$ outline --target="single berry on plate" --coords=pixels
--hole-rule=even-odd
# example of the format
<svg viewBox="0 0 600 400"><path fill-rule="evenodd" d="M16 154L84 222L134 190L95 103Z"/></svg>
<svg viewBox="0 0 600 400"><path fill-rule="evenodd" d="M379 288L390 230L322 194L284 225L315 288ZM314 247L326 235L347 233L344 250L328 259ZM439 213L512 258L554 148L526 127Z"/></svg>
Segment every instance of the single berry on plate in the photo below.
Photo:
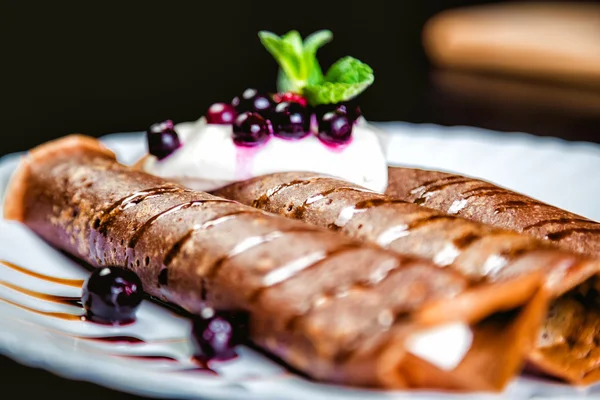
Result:
<svg viewBox="0 0 600 400"><path fill-rule="evenodd" d="M333 144L338 145L348 143L351 138L353 126L347 114L341 111L335 110L324 114L318 121L318 135L319 139L328 144Z"/></svg>
<svg viewBox="0 0 600 400"><path fill-rule="evenodd" d="M217 311L207 307L202 311L200 315L194 317L192 321L192 342L195 348L194 354L195 358L201 362L205 363L212 360L223 361L237 357L235 347L246 342L248 335L248 317L247 313L235 311Z"/></svg>
<svg viewBox="0 0 600 400"><path fill-rule="evenodd" d="M83 289L82 302L85 309L87 319L96 322L116 325L129 323L134 321L137 310L143 299L142 292L143 291L142 284L138 276L132 271L116 266L109 266L95 269L84 284Z"/></svg>
<svg viewBox="0 0 600 400"><path fill-rule="evenodd" d="M232 105L224 103L215 103L209 107L205 116L207 123L212 124L221 124L223 125L232 124L237 114L235 109Z"/></svg>
<svg viewBox="0 0 600 400"><path fill-rule="evenodd" d="M318 120L322 119L325 114L334 111L345 114L347 115L350 122L353 123L362 115L361 109L357 104L349 102L341 102L343 103L318 105L319 106L314 107L313 111L317 117Z"/></svg>
<svg viewBox="0 0 600 400"><path fill-rule="evenodd" d="M269 139L271 131L270 122L257 113L246 112L238 115L233 124L233 140L235 144L242 146L250 147L259 145L265 142Z"/></svg>
<svg viewBox="0 0 600 400"><path fill-rule="evenodd" d="M258 113L265 118L269 118L273 105L272 101L268 95L260 93L255 89L249 88L244 91L241 96L236 96L231 103L234 106L238 113L249 112L253 112Z"/></svg>
<svg viewBox="0 0 600 400"><path fill-rule="evenodd" d="M174 128L173 122L170 119L165 121L151 125L147 131L147 142L149 153L161 160L165 158L181 147L181 143L179 137Z"/></svg>
<svg viewBox="0 0 600 400"><path fill-rule="evenodd" d="M292 102L297 103L305 107L308 105L307 99L303 96L301 94L290 92L285 92L281 93L277 93L273 95L273 99L276 103L287 102Z"/></svg>
<svg viewBox="0 0 600 400"><path fill-rule="evenodd" d="M273 125L273 131L275 136L285 138L296 139L301 138L310 133L310 123L311 121L310 114L306 108L298 103L292 102L280 102L274 109L271 120Z"/></svg>

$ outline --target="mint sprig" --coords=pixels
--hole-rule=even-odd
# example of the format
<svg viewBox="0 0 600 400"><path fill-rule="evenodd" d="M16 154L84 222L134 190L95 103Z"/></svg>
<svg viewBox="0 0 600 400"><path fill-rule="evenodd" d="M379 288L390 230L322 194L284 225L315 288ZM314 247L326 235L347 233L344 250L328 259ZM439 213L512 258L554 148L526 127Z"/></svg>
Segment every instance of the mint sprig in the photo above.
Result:
<svg viewBox="0 0 600 400"><path fill-rule="evenodd" d="M374 80L373 70L366 64L352 57L344 57L332 65L324 76L320 65L316 56L318 49L333 39L332 31L324 30L318 31L308 36L303 40L298 32L293 30L280 37L270 32L264 31L259 32L259 38L265 47L273 56L280 67L277 83L278 91L283 92L289 91L302 94L306 97L311 105L328 104L350 100L364 91Z"/></svg>

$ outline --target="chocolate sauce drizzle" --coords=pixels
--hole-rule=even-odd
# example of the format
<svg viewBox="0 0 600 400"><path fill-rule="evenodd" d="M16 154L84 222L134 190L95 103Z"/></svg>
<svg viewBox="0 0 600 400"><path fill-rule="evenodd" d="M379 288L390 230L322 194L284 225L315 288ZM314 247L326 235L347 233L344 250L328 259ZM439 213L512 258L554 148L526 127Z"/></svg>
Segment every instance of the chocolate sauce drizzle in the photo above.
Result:
<svg viewBox="0 0 600 400"><path fill-rule="evenodd" d="M161 343L179 341L183 339L154 340L150 342L140 338L132 336L119 335L107 336L90 336L74 335L52 329L52 331L80 340L117 344L138 345L150 343ZM61 296L48 294L27 289L4 281L0 281L0 285L28 296L51 302L77 307L82 310L81 299L77 297ZM1 297L0 301L9 304L13 306L36 314L68 321L87 321L84 314L75 314L60 312L52 312L39 310ZM40 274L4 260L0 260L0 264L35 278L68 286L73 286L80 287L83 282L82 280L76 280L60 278ZM150 354L130 355L124 354L111 354L116 357L154 361L164 361L176 363L181 362L176 358L168 355ZM197 362L192 356L191 360L197 365L192 367L185 367L172 372L185 371L201 371L215 375L219 375L204 363Z"/></svg>
<svg viewBox="0 0 600 400"><path fill-rule="evenodd" d="M85 340L102 342L120 344L129 344L133 345L138 344L143 344L148 343L144 340L136 337L128 336L111 336L95 337L91 337L75 336L79 339Z"/></svg>
<svg viewBox="0 0 600 400"><path fill-rule="evenodd" d="M29 307L9 300L8 299L0 298L0 302L1 301L14 306L36 314L45 316L52 317L59 319L71 321L81 321L85 320L85 316L83 314L79 315L69 313L44 311Z"/></svg>
<svg viewBox="0 0 600 400"><path fill-rule="evenodd" d="M145 360L160 361L174 362L178 362L180 361L176 358L171 356L161 355L125 355L117 354L116 356L124 358L135 359Z"/></svg>
<svg viewBox="0 0 600 400"><path fill-rule="evenodd" d="M74 279L58 278L50 276L35 272L25 268L19 266L15 264L4 260L0 260L0 264L24 274L31 276L35 278L67 286L76 287L82 287L84 280Z"/></svg>
<svg viewBox="0 0 600 400"><path fill-rule="evenodd" d="M0 285L9 288L14 291L16 291L31 297L38 298L43 300L60 304L78 307L82 306L80 297L61 296L57 295L52 295L31 290L27 289L21 287L4 281L0 281Z"/></svg>

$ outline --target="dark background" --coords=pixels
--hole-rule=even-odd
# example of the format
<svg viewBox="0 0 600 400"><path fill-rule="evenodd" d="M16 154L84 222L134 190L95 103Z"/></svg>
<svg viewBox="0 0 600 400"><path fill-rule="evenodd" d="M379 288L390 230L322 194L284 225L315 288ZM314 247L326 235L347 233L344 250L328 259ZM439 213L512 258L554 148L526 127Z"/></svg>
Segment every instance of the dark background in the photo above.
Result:
<svg viewBox="0 0 600 400"><path fill-rule="evenodd" d="M114 132L143 130L153 122L170 118L176 122L198 119L213 101L227 101L249 86L274 91L276 64L258 42L257 31L263 28L281 34L296 28L304 35L323 28L332 29L335 39L318 52L324 68L342 56L351 55L371 65L377 74L375 84L359 99L366 118L376 121L400 120L418 123L436 123L448 125L472 125L507 131L525 131L540 135L552 135L574 140L600 141L600 112L598 107L584 110L572 105L569 95L584 93L593 98L600 98L594 89L557 87L541 82L523 82L493 77L467 76L477 89L466 92L454 77L430 67L421 45L421 29L428 18L441 10L485 1L433 0L357 1L230 1L98 2L33 2L0 0L0 69L2 80L0 91L0 155L29 148L44 141L74 132L97 136ZM30 370L4 358L0 358L3 391L18 393L24 399L59 396L63 399L130 399L134 398L85 383L68 382L41 371ZM543 95L532 98L520 96L521 91L489 92L486 88L491 82L540 89Z"/></svg>
<svg viewBox="0 0 600 400"><path fill-rule="evenodd" d="M318 53L325 68L342 56L349 54L370 64L376 72L376 83L359 99L366 117L375 121L395 120L481 126L504 130L523 130L541 134L558 134L569 129L573 139L597 140L599 119L597 114L556 121L555 113L521 108L506 111L512 104L490 96L474 101L456 97L460 92L437 87L421 44L421 28L430 16L443 9L485 2L460 0L356 1L175 1L153 2L125 1L113 4L105 2L34 2L1 0L0 42L2 50L0 69L2 73L0 123L3 129L0 154L26 149L49 139L76 132L98 136L113 132L143 130L153 122L170 118L176 122L198 119L213 101L227 101L249 86L273 91L275 84L276 63L258 42L257 31L263 28L281 34L296 28L304 35L325 27L334 31L334 40Z"/></svg>

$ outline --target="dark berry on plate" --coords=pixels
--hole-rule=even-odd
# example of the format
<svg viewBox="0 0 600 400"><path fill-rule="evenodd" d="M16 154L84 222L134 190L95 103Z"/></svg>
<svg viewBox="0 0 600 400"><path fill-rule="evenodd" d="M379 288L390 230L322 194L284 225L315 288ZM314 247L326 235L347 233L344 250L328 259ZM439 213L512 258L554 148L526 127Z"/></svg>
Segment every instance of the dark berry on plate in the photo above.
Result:
<svg viewBox="0 0 600 400"><path fill-rule="evenodd" d="M95 269L84 284L83 291L82 302L86 311L86 317L90 320L96 322L116 325L129 323L134 321L137 310L142 301L142 284L138 276L132 271L116 266L109 266Z"/></svg>
<svg viewBox="0 0 600 400"><path fill-rule="evenodd" d="M305 137L310 131L310 114L304 106L294 102L281 102L274 109L271 120L272 122L274 135L279 137L295 139Z"/></svg>
<svg viewBox="0 0 600 400"><path fill-rule="evenodd" d="M246 112L239 115L235 120L233 126L233 140L235 144L242 146L250 147L259 145L265 142L269 139L271 131L270 122L257 113Z"/></svg>
<svg viewBox="0 0 600 400"><path fill-rule="evenodd" d="M205 116L208 124L232 124L237 114L235 109L232 105L224 103L215 103L209 107Z"/></svg>
<svg viewBox="0 0 600 400"><path fill-rule="evenodd" d="M205 363L212 360L223 361L237 357L235 347L246 342L248 335L248 317L247 313L236 311L216 311L211 308L205 308L200 315L194 317L192 321L192 342L195 348L194 356L198 360Z"/></svg>
<svg viewBox="0 0 600 400"><path fill-rule="evenodd" d="M328 144L343 144L348 142L351 138L353 126L346 113L336 110L324 114L318 121L318 135L319 139Z"/></svg>
<svg viewBox="0 0 600 400"><path fill-rule="evenodd" d="M268 95L260 93L255 89L249 88L244 91L241 96L236 96L231 103L234 106L238 113L249 112L253 112L258 113L265 118L269 118L273 105L272 101Z"/></svg>
<svg viewBox="0 0 600 400"><path fill-rule="evenodd" d="M286 92L282 93L278 93L273 96L273 98L276 103L287 102L292 102L297 103L305 107L308 105L307 99L301 95L297 93L289 92Z"/></svg>
<svg viewBox="0 0 600 400"><path fill-rule="evenodd" d="M181 147L181 142L174 128L173 122L170 119L165 121L151 125L147 132L147 141L149 153L155 156L160 160L165 158Z"/></svg>

